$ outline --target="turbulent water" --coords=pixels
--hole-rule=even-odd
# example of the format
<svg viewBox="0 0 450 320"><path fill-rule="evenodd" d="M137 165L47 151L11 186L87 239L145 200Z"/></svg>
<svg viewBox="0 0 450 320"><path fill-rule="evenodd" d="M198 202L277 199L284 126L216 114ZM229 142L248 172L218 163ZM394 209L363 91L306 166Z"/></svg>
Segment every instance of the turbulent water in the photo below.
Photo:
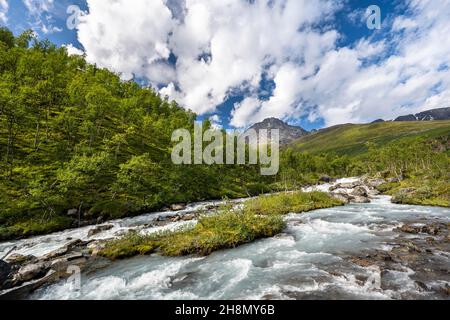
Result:
<svg viewBox="0 0 450 320"><path fill-rule="evenodd" d="M390 251L398 234L393 230L403 224L425 219L450 223L450 209L410 206L391 204L389 197L380 196L369 204L356 204L343 207L321 210L299 215L292 214L287 217L288 225L284 233L276 237L262 240L234 249L217 252L208 257L167 258L156 255L131 259L114 263L108 267L89 274L82 274L81 291L73 289L72 283L64 281L37 291L31 298L36 299L387 299L410 298L433 298L433 294L421 289L414 279L414 271L406 267L390 271L389 277L384 274L384 285L380 284L381 272L379 267L361 267L351 262L348 258L369 250ZM0 253L12 245L18 245L21 253L40 255L47 253L63 245L71 238L87 238L88 227L43 237L0 245ZM146 225L158 215L153 214L114 222L114 229L101 234L96 238L107 238L128 228ZM450 285L449 270L445 275L431 281L445 287ZM448 252L441 252L438 257L447 269L450 265L450 256ZM201 204L186 209L190 211L209 204ZM175 228L180 224L171 224L168 228ZM153 232L155 228L147 230L143 228L143 232Z"/></svg>

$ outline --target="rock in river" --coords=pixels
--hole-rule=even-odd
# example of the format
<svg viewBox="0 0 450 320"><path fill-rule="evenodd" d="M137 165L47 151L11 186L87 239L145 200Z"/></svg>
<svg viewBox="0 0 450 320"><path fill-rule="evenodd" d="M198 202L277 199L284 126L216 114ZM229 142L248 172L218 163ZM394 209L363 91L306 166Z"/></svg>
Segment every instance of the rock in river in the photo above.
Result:
<svg viewBox="0 0 450 320"><path fill-rule="evenodd" d="M1 287L3 283L7 280L11 271L11 265L2 260L0 260L0 287Z"/></svg>
<svg viewBox="0 0 450 320"><path fill-rule="evenodd" d="M39 278L45 275L48 270L48 266L45 263L41 262L39 263L26 265L19 270L15 276L15 281L20 282L26 282L35 279Z"/></svg>
<svg viewBox="0 0 450 320"><path fill-rule="evenodd" d="M99 233L110 230L115 226L112 225L101 225L103 226L98 226L90 230L89 229L88 237L91 237Z"/></svg>

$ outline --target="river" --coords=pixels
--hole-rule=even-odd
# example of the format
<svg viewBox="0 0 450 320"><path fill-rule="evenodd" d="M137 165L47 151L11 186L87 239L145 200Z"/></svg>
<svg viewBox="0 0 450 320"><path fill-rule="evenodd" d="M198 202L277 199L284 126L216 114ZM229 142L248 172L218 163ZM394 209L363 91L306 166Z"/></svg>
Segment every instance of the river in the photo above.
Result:
<svg viewBox="0 0 450 320"><path fill-rule="evenodd" d="M428 222L450 224L450 210L446 208L413 206L392 204L388 196L378 196L369 204L352 204L342 207L318 210L303 214L291 214L286 217L288 225L284 233L273 238L260 240L234 249L217 252L207 257L194 257L169 258L156 255L135 258L113 263L107 267L88 274L81 274L81 290L74 287L72 282L63 281L36 291L30 298L37 299L287 299L447 299L446 292L450 286L450 252L441 248L428 252L427 267L431 272L423 276L423 270L413 270L418 265L417 261L392 263L382 268L376 263L367 266L354 263L354 259L377 253L390 252L404 242L410 241L423 242L431 236L423 234L402 235L394 229L406 224ZM61 232L46 236L0 244L0 255L14 245L18 247L16 252L24 254L43 255L62 246L72 239L87 239L90 227ZM181 222L158 228L146 228L148 223L167 213L157 213L112 222L114 228L97 235L96 239L108 238L134 228L146 233L196 222ZM184 211L189 212L218 203L210 202L190 206Z"/></svg>

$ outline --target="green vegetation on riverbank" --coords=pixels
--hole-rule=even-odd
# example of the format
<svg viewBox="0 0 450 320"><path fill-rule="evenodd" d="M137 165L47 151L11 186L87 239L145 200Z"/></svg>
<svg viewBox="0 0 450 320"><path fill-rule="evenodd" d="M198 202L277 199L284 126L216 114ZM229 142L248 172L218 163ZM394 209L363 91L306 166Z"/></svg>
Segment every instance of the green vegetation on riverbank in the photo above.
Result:
<svg viewBox="0 0 450 320"><path fill-rule="evenodd" d="M258 197L258 198L247 201L245 204L244 210L247 212L258 215L267 215L273 214L284 215L290 213L300 213L318 209L328 208L336 206L343 205L343 203L337 199L325 193L319 192L311 192L309 193L296 191L298 192L290 192Z"/></svg>
<svg viewBox="0 0 450 320"><path fill-rule="evenodd" d="M283 220L283 215L289 213L299 213L321 208L342 205L341 202L324 193L315 192L311 193L293 192L259 197L244 203L242 208L224 208L211 215L201 217L196 225L179 230L144 236L136 234L130 234L122 238L109 242L99 254L110 259L119 259L158 252L166 256L180 256L193 254L208 255L217 250L231 248L263 238L271 237L283 231L285 224Z"/></svg>
<svg viewBox="0 0 450 320"><path fill-rule="evenodd" d="M321 145L318 143L328 136L328 131L324 129L323 138L321 133L316 133L317 146L314 153L300 152L294 147L283 151L280 176L284 185L291 187L304 181L317 181L318 173L326 174L336 177L357 176L368 175L372 177L385 179L391 183L380 186L380 191L384 192L393 196L393 201L401 204L450 206L450 121L436 121L434 122L416 122L395 124L391 123L375 124L377 129L373 134L373 138L368 138L364 135L367 142L363 145L359 145L359 151L355 153L355 148L348 148L354 141L355 128L360 128L355 132L368 134L374 125L352 126L344 126L334 133L333 142L335 146L334 152L330 152L328 148L329 144ZM390 129L395 128L400 130L399 138L385 144L379 129L384 127L388 130L384 139L389 140L392 133ZM406 128L412 129L405 137ZM360 131L365 127L369 132Z"/></svg>

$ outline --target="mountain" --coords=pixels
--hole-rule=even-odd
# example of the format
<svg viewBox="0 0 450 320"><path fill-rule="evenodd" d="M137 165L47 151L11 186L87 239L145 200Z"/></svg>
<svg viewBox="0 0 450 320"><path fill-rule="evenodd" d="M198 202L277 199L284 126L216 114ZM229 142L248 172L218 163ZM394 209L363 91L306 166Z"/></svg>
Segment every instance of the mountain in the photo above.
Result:
<svg viewBox="0 0 450 320"><path fill-rule="evenodd" d="M261 122L255 124L249 128L246 132L252 129L259 133L260 130L265 129L269 130L272 129L278 129L280 132L280 145L286 145L294 141L299 138L308 134L309 132L300 127L294 126L289 125L282 121L276 118L268 118Z"/></svg>
<svg viewBox="0 0 450 320"><path fill-rule="evenodd" d="M446 108L443 108L430 110L426 111L416 114L412 114L398 117L394 121L398 122L413 121L423 121L444 120L450 120L450 107Z"/></svg>
<svg viewBox="0 0 450 320"><path fill-rule="evenodd" d="M366 143L371 142L380 146L402 138L413 137L428 137L432 138L437 136L450 135L450 121L425 121L403 122L394 122L382 122L358 125L354 124L348 124L340 125L320 130L302 137L290 144L293 149L297 151L313 153L330 153L353 155L361 154L367 151Z"/></svg>
<svg viewBox="0 0 450 320"><path fill-rule="evenodd" d="M423 121L450 120L450 107L446 107L448 108L442 108L429 110L419 113L400 116L393 120L395 122L404 122L419 121ZM382 119L378 119L371 123L375 123L384 122L384 120Z"/></svg>

